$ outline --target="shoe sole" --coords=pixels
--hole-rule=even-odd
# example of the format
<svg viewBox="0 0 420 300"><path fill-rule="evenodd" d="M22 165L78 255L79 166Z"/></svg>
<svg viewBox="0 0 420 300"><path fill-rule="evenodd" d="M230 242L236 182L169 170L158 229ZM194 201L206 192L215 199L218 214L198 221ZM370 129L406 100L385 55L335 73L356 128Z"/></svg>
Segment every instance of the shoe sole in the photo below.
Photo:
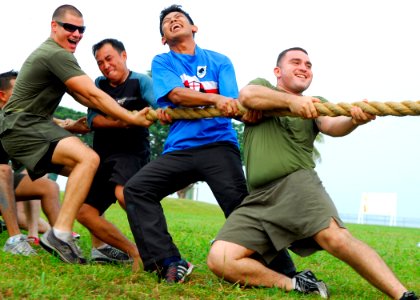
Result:
<svg viewBox="0 0 420 300"><path fill-rule="evenodd" d="M53 246L49 243L47 238L44 233L44 235L40 238L40 246L48 252L54 256L59 258L62 261L66 263L73 264L85 264L79 260L79 262L77 263L70 261L63 256L60 251L59 251Z"/></svg>
<svg viewBox="0 0 420 300"><path fill-rule="evenodd" d="M322 298L327 299L329 298L329 294L328 287L326 285L323 281L318 281L317 284L319 290L319 294L321 297Z"/></svg>
<svg viewBox="0 0 420 300"><path fill-rule="evenodd" d="M91 261L92 263L105 264L129 264L133 263L132 259L131 261L126 260L126 261L115 260L111 260L104 258L92 258Z"/></svg>

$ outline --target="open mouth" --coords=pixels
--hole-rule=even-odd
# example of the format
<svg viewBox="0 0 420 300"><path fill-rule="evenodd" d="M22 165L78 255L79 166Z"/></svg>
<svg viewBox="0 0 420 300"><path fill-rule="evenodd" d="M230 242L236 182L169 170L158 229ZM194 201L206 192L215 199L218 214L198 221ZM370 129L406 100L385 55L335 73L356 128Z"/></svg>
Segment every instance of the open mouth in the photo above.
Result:
<svg viewBox="0 0 420 300"><path fill-rule="evenodd" d="M182 28L180 24L175 24L171 27L171 31L173 32L177 30Z"/></svg>

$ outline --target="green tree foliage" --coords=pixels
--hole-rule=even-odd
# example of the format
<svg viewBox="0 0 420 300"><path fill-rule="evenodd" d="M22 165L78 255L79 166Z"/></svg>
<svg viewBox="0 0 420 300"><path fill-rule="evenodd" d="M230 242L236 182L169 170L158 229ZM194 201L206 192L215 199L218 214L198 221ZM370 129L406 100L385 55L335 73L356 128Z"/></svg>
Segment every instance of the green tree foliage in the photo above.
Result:
<svg viewBox="0 0 420 300"><path fill-rule="evenodd" d="M318 149L314 146L313 155L314 161L320 163L322 162L322 159L321 154ZM324 135L322 133L318 133L315 140L316 143L324 143Z"/></svg>
<svg viewBox="0 0 420 300"><path fill-rule="evenodd" d="M232 122L234 130L237 132L238 141L240 149L241 158L242 164L243 162L243 143L244 127L244 123L235 120Z"/></svg>
<svg viewBox="0 0 420 300"><path fill-rule="evenodd" d="M158 121L156 121L153 125L149 127L151 151L151 159L153 160L155 159L162 153L164 146L165 141L169 131L169 125L163 125Z"/></svg>
<svg viewBox="0 0 420 300"><path fill-rule="evenodd" d="M56 110L54 114L54 118L55 117L62 120L69 119L76 120L82 117L86 116L86 113L78 111L65 107L59 106ZM92 146L93 140L93 133L83 134L76 134L84 143L90 146Z"/></svg>

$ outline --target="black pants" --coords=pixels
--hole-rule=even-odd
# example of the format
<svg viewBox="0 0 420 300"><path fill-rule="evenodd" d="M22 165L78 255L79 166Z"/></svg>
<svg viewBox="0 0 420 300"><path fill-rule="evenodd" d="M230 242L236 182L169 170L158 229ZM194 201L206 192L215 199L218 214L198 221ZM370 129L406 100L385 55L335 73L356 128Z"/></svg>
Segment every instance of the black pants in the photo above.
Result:
<svg viewBox="0 0 420 300"><path fill-rule="evenodd" d="M146 271L158 269L160 261L171 256L181 256L168 231L166 220L160 201L165 197L179 190L192 183L199 181L204 181L209 185L226 218L248 194L239 151L234 144L223 142L218 142L199 147L178 151L174 151L161 156L144 167L129 180L125 186L124 193L128 218L133 235L138 248Z"/></svg>

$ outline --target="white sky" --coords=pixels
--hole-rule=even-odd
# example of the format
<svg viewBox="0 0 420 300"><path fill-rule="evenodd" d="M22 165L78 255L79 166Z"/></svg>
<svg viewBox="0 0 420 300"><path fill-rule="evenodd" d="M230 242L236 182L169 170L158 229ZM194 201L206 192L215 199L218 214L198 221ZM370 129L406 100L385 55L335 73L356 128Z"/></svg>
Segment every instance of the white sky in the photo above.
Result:
<svg viewBox="0 0 420 300"><path fill-rule="evenodd" d="M82 11L87 29L76 53L79 63L86 73L95 79L100 74L90 50L92 45L104 38L112 37L123 41L127 49L129 68L139 72L145 72L150 69L151 61L155 54L168 51L168 47L161 45L158 27L160 11L171 4L179 3L189 12L199 29L196 38L198 46L220 52L230 57L236 69L238 84L240 88L256 77L264 77L275 83L272 72L278 53L287 47L300 46L308 51L313 64L314 80L306 95L321 95L333 102L355 102L365 98L372 101L385 101L420 100L420 52L418 10L418 2L414 0L385 1L314 1L308 0L212 1L177 1L158 0L150 1L70 0L66 2L51 0L36 1L26 0L15 0L2 2L0 23L2 30L2 40L0 48L0 72L15 69L19 70L26 57L49 36L51 15L55 8L64 3L73 4ZM317 168L321 178L341 213L357 213L362 192L398 192L398 217L420 217L420 117L383 117L342 138L326 138L325 143L317 146L322 153L323 161ZM66 96L61 105L85 112L85 108Z"/></svg>

